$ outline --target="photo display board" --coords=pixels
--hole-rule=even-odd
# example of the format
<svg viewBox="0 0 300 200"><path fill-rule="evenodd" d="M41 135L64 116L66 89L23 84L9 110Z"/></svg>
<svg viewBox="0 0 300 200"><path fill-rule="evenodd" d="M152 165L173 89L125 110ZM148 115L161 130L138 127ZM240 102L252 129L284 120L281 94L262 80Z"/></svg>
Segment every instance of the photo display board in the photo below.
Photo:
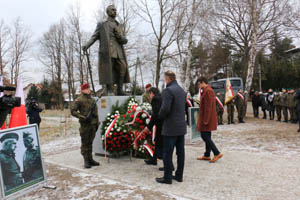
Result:
<svg viewBox="0 0 300 200"><path fill-rule="evenodd" d="M39 135L38 128L36 124L32 125L24 126L21 127L3 130L0 131L0 178L2 198L7 199L15 198L17 196L23 195L29 192L38 187L43 186L46 181L45 170L42 157L39 139Z"/></svg>

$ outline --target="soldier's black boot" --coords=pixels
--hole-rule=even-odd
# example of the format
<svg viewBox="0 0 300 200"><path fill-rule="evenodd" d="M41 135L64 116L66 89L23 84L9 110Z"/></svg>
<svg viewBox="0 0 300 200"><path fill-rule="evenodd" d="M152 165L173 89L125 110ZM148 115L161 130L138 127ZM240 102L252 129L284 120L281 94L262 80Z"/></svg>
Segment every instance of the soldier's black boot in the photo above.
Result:
<svg viewBox="0 0 300 200"><path fill-rule="evenodd" d="M87 168L91 168L91 166L90 162L88 158L84 158L84 167Z"/></svg>
<svg viewBox="0 0 300 200"><path fill-rule="evenodd" d="M89 158L89 162L91 166L99 166L100 164L100 163L94 160L92 159L94 158Z"/></svg>

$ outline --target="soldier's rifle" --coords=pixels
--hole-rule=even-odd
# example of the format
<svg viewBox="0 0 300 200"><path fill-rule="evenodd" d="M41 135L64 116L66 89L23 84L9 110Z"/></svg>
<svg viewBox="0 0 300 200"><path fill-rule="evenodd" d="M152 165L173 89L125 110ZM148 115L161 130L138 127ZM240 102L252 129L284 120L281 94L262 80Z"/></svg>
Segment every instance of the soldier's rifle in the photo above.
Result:
<svg viewBox="0 0 300 200"><path fill-rule="evenodd" d="M90 121L92 119L94 108L96 107L97 103L99 100L103 95L105 91L104 88L102 91L95 102L93 103L89 110L88 114L86 118L86 121Z"/></svg>
<svg viewBox="0 0 300 200"><path fill-rule="evenodd" d="M90 57L88 51L86 50L84 51L83 51L86 56L87 60L88 69L90 76L92 88L94 95L96 94L96 93L93 81L92 73L92 69L90 61Z"/></svg>

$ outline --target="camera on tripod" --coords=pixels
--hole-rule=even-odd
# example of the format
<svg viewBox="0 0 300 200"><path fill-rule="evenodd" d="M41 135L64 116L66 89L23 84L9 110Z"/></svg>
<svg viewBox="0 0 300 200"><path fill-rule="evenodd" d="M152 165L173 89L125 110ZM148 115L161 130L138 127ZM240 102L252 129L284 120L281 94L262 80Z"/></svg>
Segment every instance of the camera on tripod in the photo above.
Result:
<svg viewBox="0 0 300 200"><path fill-rule="evenodd" d="M15 107L19 107L21 104L21 98L19 97L15 97L11 95L4 94L4 96L0 97L0 108L5 109L11 109ZM17 89L14 87L4 86L0 86L0 92L9 91L14 91Z"/></svg>

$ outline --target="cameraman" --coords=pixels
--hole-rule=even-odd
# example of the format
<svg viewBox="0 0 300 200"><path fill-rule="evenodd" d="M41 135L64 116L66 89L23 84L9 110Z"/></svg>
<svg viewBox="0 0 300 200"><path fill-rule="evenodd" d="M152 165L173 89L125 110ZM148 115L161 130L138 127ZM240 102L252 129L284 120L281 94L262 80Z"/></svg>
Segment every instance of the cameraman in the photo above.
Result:
<svg viewBox="0 0 300 200"><path fill-rule="evenodd" d="M40 127L41 118L40 116L40 112L42 112L42 110L39 106L36 100L37 99L32 98L30 101L26 111L28 115L29 119L29 123L32 124L36 123L38 126L39 129Z"/></svg>
<svg viewBox="0 0 300 200"><path fill-rule="evenodd" d="M11 109L15 107L19 107L21 103L21 98L19 97L13 97L12 95L12 91L16 90L15 89L14 87L2 86L0 86L0 92L3 92L3 96L1 97L0 98L0 126L2 126L5 122L7 116L11 111Z"/></svg>

